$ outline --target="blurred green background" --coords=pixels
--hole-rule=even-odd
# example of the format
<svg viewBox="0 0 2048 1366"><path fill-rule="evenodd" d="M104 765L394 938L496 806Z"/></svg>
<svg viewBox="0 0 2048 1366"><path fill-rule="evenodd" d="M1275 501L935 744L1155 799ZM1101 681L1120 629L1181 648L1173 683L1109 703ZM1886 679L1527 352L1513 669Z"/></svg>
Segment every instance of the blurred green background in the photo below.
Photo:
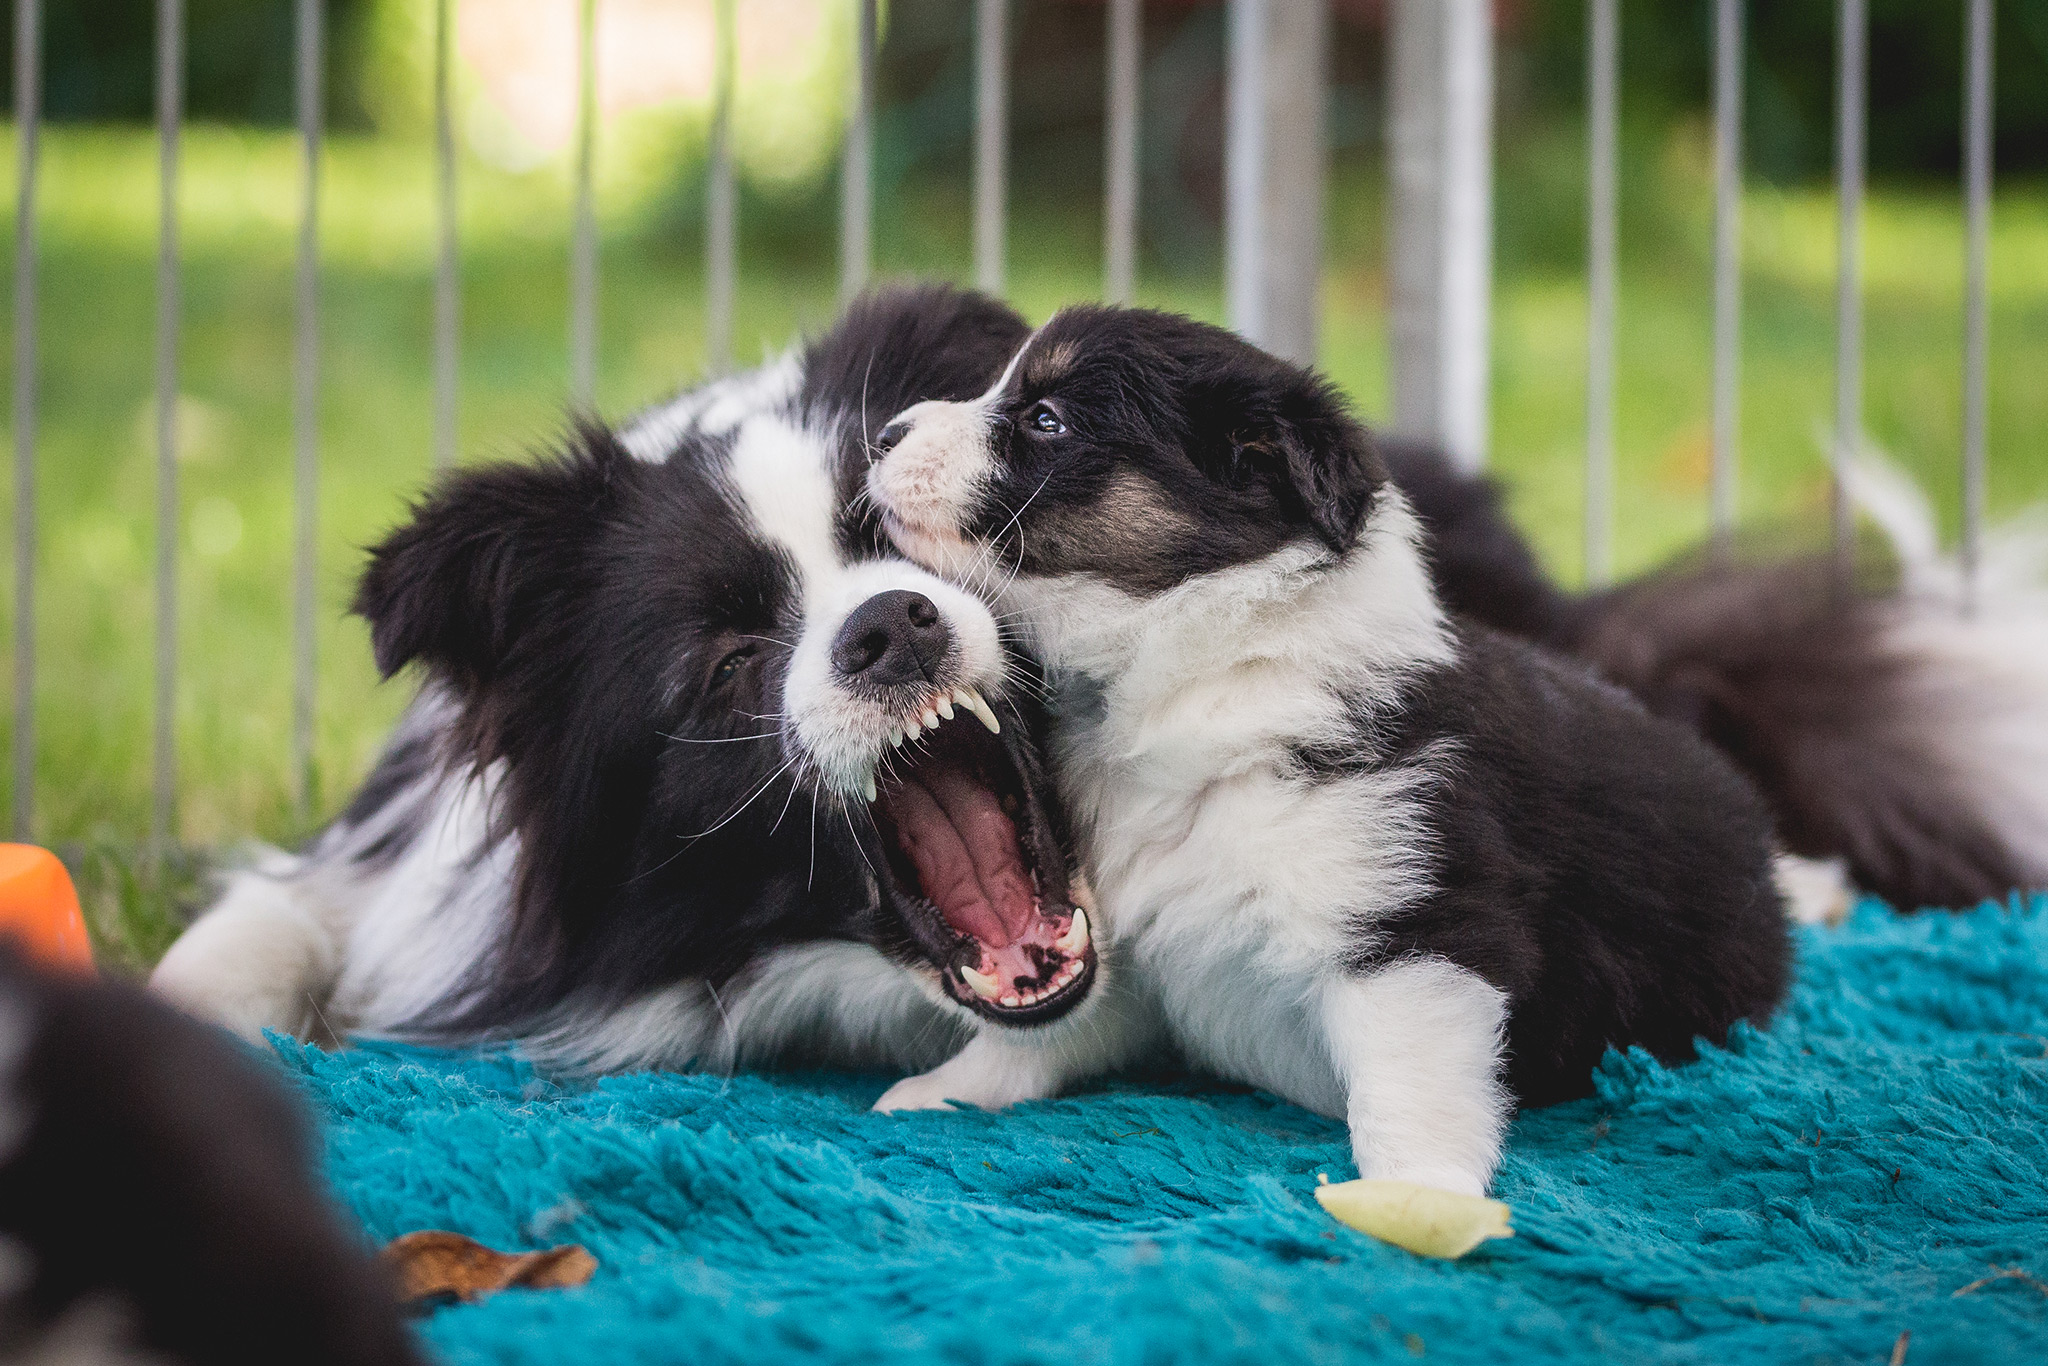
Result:
<svg viewBox="0 0 2048 1366"><path fill-rule="evenodd" d="M249 837L290 842L309 828L290 800L291 331L299 152L290 128L290 0L190 0L191 84L179 208L185 255L180 394L179 839L191 852L156 879L138 857L149 807L155 482L152 419L156 173L148 0L74 0L50 8L42 179L37 838L62 850L79 876L104 951L132 965L160 952L205 860ZM316 819L345 801L410 688L376 683L362 627L343 613L362 547L400 517L430 466L433 211L429 122L431 6L388 0L331 0L329 140L323 164L319 688ZM566 384L574 0L458 0L462 271L461 445L465 459L517 457L560 430ZM1645 0L1625 6L1617 562L1626 572L1694 544L1707 528L1711 193L1706 0ZM1585 350L1583 4L1525 0L1502 5L1492 457L1520 518L1560 576L1577 578ZM1821 534L1833 384L1832 5L1751 6L1741 496L1745 519ZM1953 532L1960 439L1962 223L1955 183L1962 21L1960 0L1874 0L1867 284L1869 437L1923 482ZM599 407L620 415L699 376L710 0L601 0ZM830 322L836 291L837 158L852 42L851 0L740 0L741 263L736 334L744 363ZM2000 3L1999 170L1992 262L1991 501L1999 513L2048 495L2048 0ZM1016 0L1010 258L1011 295L1034 318L1099 289L1102 4ZM882 274L969 277L972 6L940 0L886 4L878 129L876 249ZM1219 4L1146 4L1141 301L1219 319L1223 16ZM1346 1L1337 11L1323 363L1369 417L1385 410L1380 6ZM15 180L11 132L0 176Z"/></svg>

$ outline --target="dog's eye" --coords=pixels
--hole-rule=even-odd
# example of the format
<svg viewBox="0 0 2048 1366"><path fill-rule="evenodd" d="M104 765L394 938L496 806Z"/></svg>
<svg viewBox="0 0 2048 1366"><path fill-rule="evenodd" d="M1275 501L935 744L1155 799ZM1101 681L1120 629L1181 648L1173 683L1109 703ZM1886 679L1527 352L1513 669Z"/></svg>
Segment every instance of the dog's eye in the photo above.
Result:
<svg viewBox="0 0 2048 1366"><path fill-rule="evenodd" d="M1048 404L1040 403L1034 407L1027 416L1027 424L1040 433L1051 435L1064 434L1067 430L1066 426L1055 411Z"/></svg>
<svg viewBox="0 0 2048 1366"><path fill-rule="evenodd" d="M729 683L755 652L753 646L749 645L734 650L721 659L713 671L710 680L710 687L717 688Z"/></svg>

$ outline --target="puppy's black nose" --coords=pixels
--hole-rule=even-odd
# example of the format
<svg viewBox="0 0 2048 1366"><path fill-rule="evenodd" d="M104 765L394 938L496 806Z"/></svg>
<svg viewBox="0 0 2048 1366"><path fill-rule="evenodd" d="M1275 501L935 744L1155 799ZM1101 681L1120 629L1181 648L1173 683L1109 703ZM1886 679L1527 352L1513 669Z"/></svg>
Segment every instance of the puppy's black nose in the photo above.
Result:
<svg viewBox="0 0 2048 1366"><path fill-rule="evenodd" d="M879 686L893 686L922 681L935 681L951 646L950 632L941 613L926 596L909 590L892 590L875 595L859 606L845 621L832 647L832 663L841 679Z"/></svg>
<svg viewBox="0 0 2048 1366"><path fill-rule="evenodd" d="M887 454L909 434L911 427L909 423L899 419L891 422L884 426L877 435L874 443L878 453Z"/></svg>

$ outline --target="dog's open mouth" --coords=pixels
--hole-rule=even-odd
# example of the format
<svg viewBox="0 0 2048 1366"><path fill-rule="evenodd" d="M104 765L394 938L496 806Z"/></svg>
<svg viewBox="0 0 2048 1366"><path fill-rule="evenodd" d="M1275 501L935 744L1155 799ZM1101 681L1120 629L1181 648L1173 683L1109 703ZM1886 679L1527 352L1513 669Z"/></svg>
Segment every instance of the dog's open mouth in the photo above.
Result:
<svg viewBox="0 0 2048 1366"><path fill-rule="evenodd" d="M1005 1024L1049 1022L1080 1001L1092 983L1096 956L1086 912L1071 901L1059 846L1003 739L990 732L986 706L953 708L950 695L922 714L933 726L914 729L893 751L872 805L898 891L924 923L913 927L954 998Z"/></svg>

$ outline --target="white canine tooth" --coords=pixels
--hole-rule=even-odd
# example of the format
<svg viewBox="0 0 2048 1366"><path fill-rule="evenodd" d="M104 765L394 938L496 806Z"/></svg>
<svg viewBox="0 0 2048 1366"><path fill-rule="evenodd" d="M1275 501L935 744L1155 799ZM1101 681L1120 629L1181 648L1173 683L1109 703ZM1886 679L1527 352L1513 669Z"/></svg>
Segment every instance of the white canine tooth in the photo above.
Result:
<svg viewBox="0 0 2048 1366"><path fill-rule="evenodd" d="M996 978L982 974L974 968L962 965L959 970L959 974L963 981L981 1000L995 1000L1000 994L1000 984Z"/></svg>
<svg viewBox="0 0 2048 1366"><path fill-rule="evenodd" d="M996 734L1000 734L1000 725L993 711L976 690L965 688L958 690L956 694L961 702L975 715L990 732Z"/></svg>
<svg viewBox="0 0 2048 1366"><path fill-rule="evenodd" d="M1073 913L1072 922L1068 931L1054 941L1054 947L1069 955L1077 955L1090 944L1090 931L1086 912L1077 906Z"/></svg>
<svg viewBox="0 0 2048 1366"><path fill-rule="evenodd" d="M938 715L945 720L952 720L955 714L951 694L942 693L937 699L935 705Z"/></svg>
<svg viewBox="0 0 2048 1366"><path fill-rule="evenodd" d="M928 730L935 730L939 724L936 708L928 708L921 716L922 726Z"/></svg>

